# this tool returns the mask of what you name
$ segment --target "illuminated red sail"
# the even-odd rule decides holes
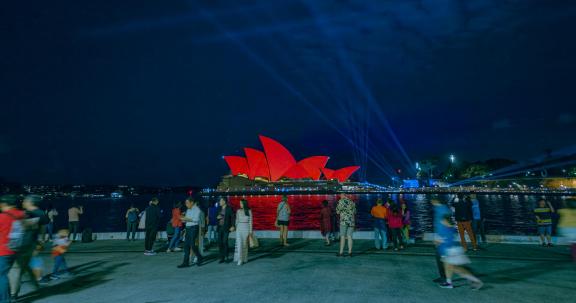
[[[249,179],[253,180],[256,177],[261,177],[270,180],[270,173],[267,160],[264,152],[255,149],[249,148],[244,148],[248,164],[248,168],[249,174],[248,172]]]
[[[248,176],[248,168],[247,159],[243,157],[239,156],[224,156],[224,158],[228,165],[231,171],[231,174],[235,176],[240,174]]]
[[[270,181],[277,181],[291,168],[296,164],[296,161],[290,152],[282,145],[278,142],[270,138],[263,136],[259,136],[261,142],[264,148],[267,160],[270,173]]]
[[[307,171],[309,177],[314,180],[319,180],[322,172],[321,169],[325,168],[326,165],[330,157],[324,156],[312,156],[314,157],[309,157],[299,161],[298,163],[303,169]]]

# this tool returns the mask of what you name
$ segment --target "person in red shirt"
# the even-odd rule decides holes
[[[25,213],[15,207],[18,200],[17,196],[13,195],[5,195],[0,198],[0,210],[2,211],[0,214],[0,302],[10,302],[10,290],[8,278],[8,273],[14,262],[15,258],[15,252],[9,248],[10,235],[14,221],[20,220],[25,217]]]
[[[168,247],[167,252],[181,251],[181,249],[177,247],[180,240],[180,238],[182,221],[181,219],[182,215],[181,206],[182,208],[182,203],[180,202],[176,202],[172,210],[172,217],[171,222],[172,226],[174,229],[174,234],[172,238]]]
[[[325,245],[328,246],[332,243],[331,242],[329,237],[332,230],[332,210],[329,206],[328,200],[324,200],[322,203],[322,208],[320,214],[320,228],[322,236],[325,238]]]
[[[389,227],[391,231],[392,237],[392,241],[394,244],[394,250],[397,251],[399,246],[400,249],[404,249],[403,239],[402,234],[403,222],[403,218],[402,214],[397,205],[393,205],[391,208],[391,212],[388,216],[388,221]]]

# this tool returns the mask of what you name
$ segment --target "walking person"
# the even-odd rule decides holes
[[[472,228],[478,243],[486,244],[486,239],[484,223],[484,218],[479,201],[476,194],[471,194],[470,198],[472,205]]]
[[[439,225],[444,217],[450,217],[451,213],[450,209],[446,205],[436,198],[434,198],[430,201],[433,207],[433,222],[434,230],[441,230]],[[441,260],[440,241],[434,241],[435,247],[435,258],[439,277],[433,280],[433,282],[442,284],[446,284],[446,276],[443,263]]]
[[[135,238],[138,224],[139,214],[139,209],[131,205],[129,209],[127,211],[125,215],[126,220],[127,228],[126,240],[130,241],[130,234],[132,234],[132,241],[135,241]]]
[[[40,197],[35,195],[31,195],[24,198],[22,204],[25,214],[25,219],[22,221],[25,233],[23,242],[16,255],[16,259],[9,274],[11,293],[11,298],[17,298],[20,291],[22,277],[25,273],[29,276],[30,280],[35,288],[39,288],[38,282],[35,278],[34,272],[30,264],[31,259],[38,244],[38,240],[41,228],[48,223],[48,219],[44,211],[39,208]]]
[[[234,214],[232,209],[229,205],[227,200],[222,197],[219,201],[220,208],[220,212],[217,217],[218,221],[218,236],[220,263],[228,262],[229,248],[229,233],[234,231]]]
[[[210,247],[214,244],[218,243],[218,226],[219,226],[217,218],[220,212],[220,205],[218,201],[208,208],[207,227],[208,225],[207,230],[208,246]]]
[[[330,234],[332,230],[332,210],[329,206],[329,204],[327,200],[323,200],[325,201],[322,201],[322,208],[320,212],[320,229],[321,233],[325,240],[325,244],[326,246],[330,246],[331,245]]]
[[[336,211],[340,218],[340,247],[339,252],[336,256],[342,257],[346,240],[347,238],[348,246],[348,256],[351,257],[353,248],[353,234],[355,226],[356,204],[351,200],[343,193],[342,193],[336,209]]]
[[[441,260],[444,265],[444,269],[446,277],[446,282],[441,284],[440,287],[449,289],[454,288],[452,281],[453,274],[456,273],[467,280],[473,290],[479,290],[484,284],[467,269],[462,266],[471,262],[466,255],[463,248],[454,243],[454,226],[449,222],[450,216],[448,215],[437,219],[440,221],[435,224],[436,232],[435,242],[437,243],[441,257]]]
[[[21,223],[25,216],[24,212],[16,208],[17,200],[17,196],[13,195],[5,195],[0,198],[0,284],[0,303],[6,303],[11,302],[9,281],[8,277],[8,273],[14,262],[17,247],[14,247],[11,243],[16,242],[18,235],[21,239],[23,236],[23,227]]]
[[[287,242],[288,232],[288,228],[291,211],[290,205],[288,204],[288,200],[287,196],[283,196],[281,201],[277,207],[277,214],[276,223],[280,230],[280,244],[284,246],[290,246]]]
[[[387,226],[388,210],[383,204],[383,199],[378,199],[375,206],[372,207],[371,211],[371,215],[373,219],[374,231],[374,238],[375,248],[378,250],[382,250],[387,248]]]
[[[68,210],[68,229],[72,236],[71,238],[72,242],[76,242],[76,236],[79,232],[80,222],[80,217],[84,212],[82,205],[78,207],[78,206],[74,204]]]
[[[173,227],[174,233],[167,248],[167,252],[182,251],[178,246],[181,238],[182,228],[182,219],[181,221],[182,213],[181,209],[182,203],[180,202],[175,202],[172,209],[172,215],[170,224]]]
[[[46,226],[46,233],[48,237],[48,240],[53,240],[54,230],[55,218],[59,215],[57,210],[51,203],[49,206],[46,214],[49,220],[48,224]]]
[[[184,215],[180,218],[185,224],[186,233],[185,237],[183,263],[177,266],[179,268],[185,268],[190,266],[190,259],[191,251],[193,252],[196,258],[196,265],[201,267],[202,263],[202,256],[199,251],[196,241],[198,240],[199,236],[201,220],[201,211],[196,202],[191,198],[187,198],[185,204],[187,209]]]
[[[247,263],[248,259],[248,252],[249,242],[248,238],[252,235],[253,229],[253,217],[251,209],[249,207],[248,202],[245,198],[240,201],[240,209],[237,210],[236,215],[236,242],[235,247],[234,260],[239,266]]]
[[[465,231],[467,233],[472,243],[474,252],[478,249],[475,235],[472,229],[472,225],[471,224],[473,216],[472,213],[472,206],[471,199],[468,197],[462,198],[464,197],[460,195],[457,202],[454,205],[454,213],[457,224],[458,230],[460,237],[461,244],[464,251],[467,251],[467,243],[465,235]]]
[[[156,239],[160,222],[161,213],[158,206],[159,202],[158,198],[154,197],[150,201],[148,206],[145,211],[145,250],[144,255],[151,256],[156,255],[156,253],[153,249]]]
[[[538,207],[534,209],[534,213],[536,218],[536,222],[538,227],[538,232],[542,246],[552,247],[551,235],[552,231],[552,215],[555,211],[551,204],[542,198],[538,203]]]
[[[52,249],[52,256],[54,259],[54,265],[52,273],[50,278],[55,280],[70,275],[66,262],[65,255],[69,248],[71,242],[68,237],[69,233],[67,230],[63,229],[58,232],[58,237],[54,241],[54,245]]]
[[[404,249],[404,243],[402,234],[403,222],[403,218],[400,210],[397,205],[393,205],[388,216],[388,222],[391,234],[394,247],[394,251],[398,251],[400,249]]]
[[[410,233],[411,217],[411,213],[409,209],[408,208],[407,203],[404,202],[400,204],[400,209],[402,217],[402,236],[404,240],[404,243],[407,247],[410,242]]]

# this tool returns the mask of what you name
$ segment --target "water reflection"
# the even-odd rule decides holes
[[[508,234],[512,235],[535,234],[536,228],[532,211],[541,195],[477,195],[486,220],[486,233],[491,234]],[[131,203],[143,211],[152,196],[140,196],[121,199],[62,199],[44,202],[45,206],[50,203],[56,207],[60,214],[56,221],[57,227],[62,228],[67,225],[67,208],[74,203],[84,206],[86,214],[81,218],[81,226],[90,227],[97,232],[125,231],[125,213]],[[432,231],[432,207],[430,203],[431,195],[423,194],[410,194],[383,196],[372,194],[370,195],[351,195],[352,200],[356,201],[358,211],[357,224],[359,230],[370,230],[372,226],[370,215],[370,210],[378,198],[390,198],[397,202],[404,201],[411,211],[413,233],[419,234]],[[314,230],[319,229],[319,215],[322,200],[328,200],[331,205],[335,205],[338,199],[338,195],[289,195],[288,200],[292,209],[292,214],[290,225],[290,230]],[[270,230],[275,229],[274,222],[276,215],[276,208],[282,196],[246,196],[255,216],[254,225],[255,230]],[[171,195],[159,195],[160,205],[163,212],[163,225],[169,221],[171,208],[174,202],[184,200],[187,196],[175,194]],[[549,196],[547,198],[555,208],[559,208],[567,197]],[[234,196],[229,198],[234,208],[238,207],[241,196]],[[435,195],[441,199],[449,201],[452,195]],[[203,204],[205,205],[216,200],[204,199]]]

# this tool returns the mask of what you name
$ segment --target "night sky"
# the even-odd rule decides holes
[[[2,42],[1,50],[0,178],[27,183],[182,185],[215,185],[227,171],[222,155],[241,155],[243,146],[260,148],[259,133],[276,139],[288,147],[298,159],[315,155],[330,155],[329,168],[358,164],[364,166],[359,175],[375,183],[386,182],[395,167],[408,171],[417,160],[454,153],[460,162],[496,158],[527,159],[541,154],[547,149],[558,149],[575,144],[576,118],[576,1],[522,0],[272,1],[233,1],[10,1],[0,11]]]

